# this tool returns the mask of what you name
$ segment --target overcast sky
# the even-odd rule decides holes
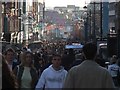
[[[100,1],[105,2],[116,2],[120,1],[120,0],[43,0],[41,1],[45,1],[46,7],[50,7],[61,6],[74,5],[81,7],[83,7],[89,3],[91,1],[102,2]]]
[[[50,7],[61,6],[73,5],[81,7],[86,6],[84,5],[89,4],[87,3],[91,1],[89,0],[44,0],[45,2],[46,7]]]

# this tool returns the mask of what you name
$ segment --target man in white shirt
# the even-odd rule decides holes
[[[61,56],[59,55],[53,55],[52,61],[52,65],[51,65],[46,69],[45,69],[41,75],[41,76],[36,86],[36,90],[41,89],[43,89],[45,86],[45,89],[54,88],[58,88],[56,89],[61,88],[62,88],[64,80],[67,74],[67,72],[61,65]]]

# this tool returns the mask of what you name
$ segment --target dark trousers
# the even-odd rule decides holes
[[[117,86],[118,87],[119,86],[118,79],[117,77],[112,77],[113,79],[113,81],[116,87]]]

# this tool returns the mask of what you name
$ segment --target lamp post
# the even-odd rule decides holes
[[[96,42],[96,33],[95,30],[96,32],[95,27],[96,21],[95,23],[96,16],[95,7],[96,9],[95,4],[95,2],[93,2],[94,8],[94,12],[93,25],[93,32],[92,30],[93,34],[93,42],[97,43]]]
[[[87,42],[88,30],[88,17],[87,6],[82,7],[87,10],[86,11],[85,10],[86,14],[84,22],[84,32],[85,38],[85,42]]]
[[[89,41],[91,39],[90,35],[91,37],[91,8],[90,10],[85,12],[87,13],[86,19],[84,23],[85,29],[85,41]],[[82,7],[85,9],[87,9],[87,6]],[[88,27],[89,27],[89,28],[88,29]]]
[[[96,4],[99,4],[100,5],[100,39],[102,41],[103,38],[103,15],[102,15],[103,14],[103,10],[102,9],[104,8],[102,6],[103,6],[102,0],[100,0],[100,2],[97,3],[97,2],[94,1],[94,2],[92,2],[90,4],[93,4],[93,18],[92,18],[92,21],[93,21],[92,26],[94,26],[92,27],[91,34],[92,35],[92,40],[93,40],[93,42],[95,42],[96,43],[96,24],[97,22],[96,22],[96,15],[97,13],[96,13]],[[91,10],[90,10],[90,14],[91,14]],[[91,29],[91,26],[90,29]],[[91,16],[90,17],[91,17]],[[90,18],[91,19],[91,18]],[[91,23],[91,22],[90,23]]]
[[[23,45],[27,44],[26,43],[26,38],[25,25],[25,21],[23,17],[22,16],[23,24],[23,28],[22,26],[23,30]],[[23,14],[25,17],[26,13],[26,0],[23,0]]]
[[[4,34],[8,32],[8,18],[6,14],[6,2],[4,2],[4,22],[3,27],[4,25],[3,29],[4,27]]]
[[[21,15],[21,2],[19,2],[18,7],[18,13],[19,25],[19,31],[20,35],[19,38],[19,42],[20,44],[22,39],[21,38],[22,33],[21,35],[21,20],[22,22],[21,18],[22,20]]]
[[[3,40],[8,41],[6,42],[10,42],[11,38],[11,35],[8,29],[8,16],[6,11],[7,7],[7,2],[2,3],[4,4],[4,17],[3,30],[4,34],[3,35]]]
[[[46,39],[46,35],[45,26],[45,1],[43,0],[43,30],[44,34],[43,32],[43,38]],[[44,37],[44,35],[45,35],[45,36]]]
[[[102,41],[103,36],[102,33],[103,35],[102,24],[102,2],[100,2],[100,40]]]

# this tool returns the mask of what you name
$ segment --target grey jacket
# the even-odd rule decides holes
[[[90,60],[86,60],[81,63],[81,64],[70,69],[67,75],[63,88],[114,88],[114,85],[111,77],[108,71],[106,71],[108,70],[98,65],[95,61]]]

